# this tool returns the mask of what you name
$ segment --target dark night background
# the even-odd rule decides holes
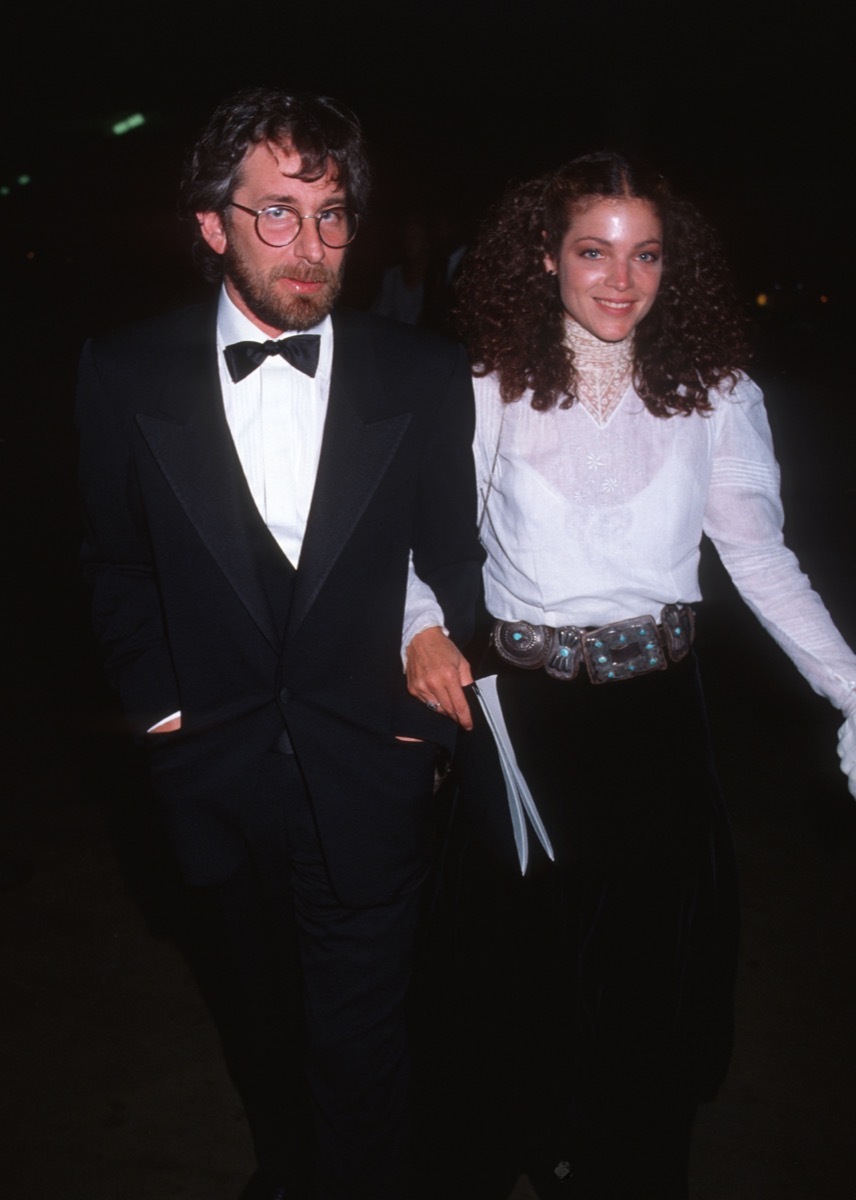
[[[51,14],[35,4],[6,15],[0,158],[0,246],[8,339],[0,439],[7,572],[4,798],[0,811],[0,854],[36,867],[31,880],[4,894],[15,956],[2,1002],[12,1106],[3,1119],[25,1149],[11,1193],[18,1197],[230,1196],[238,1185],[183,1190],[165,1168],[160,1186],[109,1184],[74,1158],[69,1110],[79,1108],[91,1130],[109,1106],[112,1135],[147,1170],[142,1134],[120,1114],[132,1069],[90,1072],[91,1058],[109,1059],[129,1026],[117,1017],[127,996],[105,985],[126,971],[127,957],[168,954],[152,935],[170,933],[169,867],[149,826],[114,708],[99,675],[75,563],[79,532],[74,486],[73,387],[82,339],[115,323],[185,303],[206,293],[189,257],[189,233],[176,218],[177,181],[184,152],[215,103],[241,86],[263,83],[332,94],[358,111],[373,149],[377,180],[372,212],[352,252],[345,298],[365,306],[398,248],[389,231],[408,206],[441,206],[467,234],[506,184],[604,144],[646,153],[707,213],[723,234],[752,323],[758,378],[765,390],[784,477],[787,537],[851,644],[855,643],[852,361],[854,286],[852,9],[844,3],[711,5],[487,0],[344,4],[92,5]],[[854,815],[833,751],[838,715],[807,688],[738,601],[712,555],[704,562],[706,675],[723,779],[730,794],[747,900],[747,943],[738,1017],[746,1036],[704,1160],[720,1184],[698,1197],[845,1197],[835,1182],[856,1166],[844,1126],[853,1113],[853,933]],[[37,1072],[49,1061],[55,1072],[48,1111],[66,1135],[63,1187],[38,1155],[45,1099]],[[59,946],[102,937],[118,939],[110,959],[102,947],[93,966]],[[728,1163],[736,1145],[760,1159],[747,1175]],[[139,111],[146,124],[116,138],[111,124]],[[13,1032],[25,1013],[39,1013],[38,1033]],[[803,1058],[792,1047],[811,1045],[819,1023],[828,1040]],[[160,957],[148,969],[181,973],[172,959]],[[74,1047],[97,1039],[84,1067]],[[151,889],[152,861],[163,879],[160,892]]]

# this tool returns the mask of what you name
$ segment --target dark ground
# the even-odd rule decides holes
[[[61,342],[37,356],[35,332],[26,371],[32,403],[16,411],[4,435],[8,495],[7,556],[15,582],[7,622],[6,725],[0,853],[33,865],[30,881],[0,892],[4,958],[0,985],[2,1065],[3,1194],[19,1200],[153,1200],[234,1200],[253,1166],[246,1126],[220,1058],[216,1035],[179,947],[175,876],[148,815],[139,774],[98,673],[74,566],[77,531],[68,411],[74,356]],[[718,1102],[701,1112],[692,1172],[694,1200],[849,1200],[856,1171],[854,1056],[856,811],[834,756],[838,715],[806,686],[736,598],[712,556],[705,559],[700,645],[722,781],[730,803],[742,876],[744,932],[737,1000],[737,1042],[731,1074]],[[759,365],[786,474],[789,540],[851,642],[856,638],[852,604],[854,553],[853,423],[844,355],[846,330],[793,322],[766,336]]]

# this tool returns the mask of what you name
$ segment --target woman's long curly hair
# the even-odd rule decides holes
[[[494,209],[463,266],[458,283],[457,316],[478,375],[497,373],[502,400],[512,403],[530,389],[535,410],[572,406],[575,398],[574,352],[565,344],[565,314],[556,277],[545,271],[545,253],[557,260],[565,236],[576,213],[603,199],[641,199],[651,204],[662,222],[664,251],[661,284],[653,307],[634,331],[634,384],[646,407],[658,417],[709,411],[708,389],[734,381],[750,359],[743,318],[717,237],[693,206],[673,194],[664,178],[612,152],[603,152],[576,159],[553,173],[512,188]]]

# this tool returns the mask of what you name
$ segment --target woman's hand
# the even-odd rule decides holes
[[[449,717],[468,730],[472,728],[472,719],[467,700],[462,689],[474,681],[469,664],[454,644],[437,625],[415,635],[407,647],[406,662],[407,685],[410,693],[433,709]]]
[[[841,761],[841,768],[848,777],[848,786],[851,794],[856,800],[856,712],[853,712],[839,729],[838,738],[838,754]]]

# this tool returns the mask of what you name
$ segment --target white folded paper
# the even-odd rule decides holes
[[[480,678],[473,688],[495,740],[506,788],[513,832],[522,874],[526,872],[528,861],[528,843],[527,816],[538,839],[551,861],[555,859],[550,840],[527,784],[519,768],[506,726],[497,689],[497,676]]]

